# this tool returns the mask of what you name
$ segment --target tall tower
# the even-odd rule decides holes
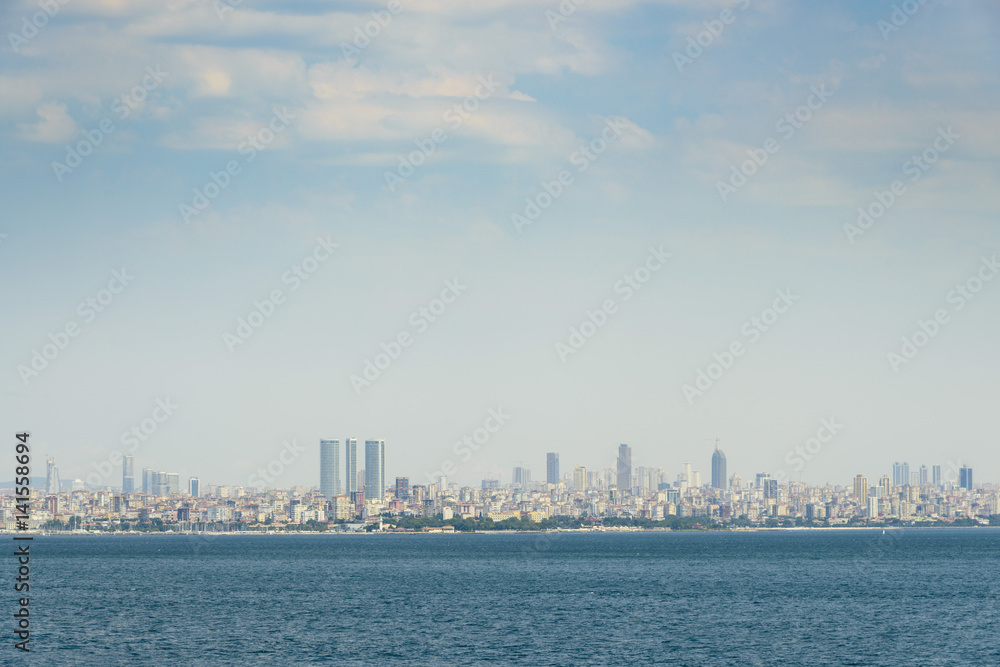
[[[357,461],[357,438],[345,438],[346,490],[348,495],[359,491]]]
[[[573,489],[577,492],[585,492],[587,489],[587,469],[582,466],[576,466],[574,470],[573,479]]]
[[[200,496],[200,479],[196,477],[190,477],[189,480],[189,489],[188,491],[189,495],[196,498]]]
[[[46,494],[47,495],[57,495],[60,490],[60,483],[58,469],[54,461],[54,458],[50,457],[47,461]]]
[[[142,471],[142,493],[147,494],[154,494],[153,483],[153,475],[154,471],[150,468],[144,468]]]
[[[942,482],[941,469],[941,465],[934,465],[932,468],[932,484],[936,487],[940,487]]]
[[[910,485],[911,482],[909,465],[908,462],[904,462],[901,467],[900,478],[900,485]]]
[[[365,498],[382,498],[385,492],[385,440],[365,440]]]
[[[728,480],[727,473],[727,463],[725,454],[718,448],[718,444],[716,444],[716,448],[712,456],[712,487],[718,489],[726,489]]]
[[[888,475],[883,475],[879,481],[879,486],[882,490],[881,493],[883,497],[890,497],[893,492],[893,487],[890,480]]]
[[[959,487],[969,491],[973,491],[973,469],[968,466],[962,466],[959,471]]]
[[[868,491],[868,480],[861,474],[859,474],[855,477],[853,487],[854,495],[858,502],[862,504],[863,507],[867,507]]]
[[[560,480],[559,474],[559,454],[550,452],[551,453],[547,453],[546,480],[548,484],[558,484]]]
[[[340,494],[340,478],[339,474],[340,456],[340,440],[331,440],[321,439],[320,444],[320,492],[329,500]]]
[[[122,460],[122,470],[123,474],[122,489],[122,493],[133,493],[135,489],[134,470],[134,457],[126,455]]]
[[[626,444],[620,444],[617,462],[617,476],[616,483],[619,494],[623,496],[631,493],[631,477],[632,473],[631,458],[631,448]]]

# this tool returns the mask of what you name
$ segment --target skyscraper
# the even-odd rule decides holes
[[[892,482],[894,487],[898,487],[905,484],[902,477],[902,465],[898,462],[894,462],[892,469]]]
[[[153,483],[153,477],[154,471],[150,468],[144,468],[142,471],[142,493],[147,494],[154,494]]]
[[[165,487],[163,493],[168,495],[180,493],[179,478],[179,473],[162,473]]]
[[[924,486],[928,484],[928,469],[926,465],[921,465],[919,469],[919,485]]]
[[[60,490],[60,484],[58,468],[54,462],[54,458],[50,457],[47,461],[46,494],[49,495],[57,495]]]
[[[385,440],[365,440],[365,497],[371,499],[381,499],[385,492]]]
[[[513,468],[512,485],[517,486],[523,489],[527,488],[530,482],[530,469],[523,466],[517,466]]]
[[[122,460],[122,470],[123,474],[122,491],[124,493],[134,493],[134,457],[126,455]]]
[[[345,444],[346,482],[346,492],[349,494],[359,491],[357,462],[357,438],[346,438]]]
[[[778,480],[773,478],[764,479],[764,497],[770,499],[777,499],[778,495]]]
[[[725,455],[717,446],[712,456],[712,487],[718,489],[726,489],[728,480],[727,473],[727,464]]]
[[[900,474],[901,478],[900,485],[910,485],[911,481],[910,470],[908,462],[904,462],[901,467],[901,470]]]
[[[340,440],[320,440],[320,491],[328,501],[335,496],[340,495],[340,478],[339,474]]]
[[[933,486],[937,487],[941,486],[941,465],[934,465],[932,468],[932,482]]]
[[[973,490],[973,469],[968,466],[962,466],[959,471],[959,487],[971,491]]]
[[[890,479],[888,475],[883,475],[879,481],[879,486],[882,490],[881,491],[882,497],[889,497],[892,495],[893,489]]]
[[[195,497],[200,497],[200,479],[196,477],[191,477],[189,480],[189,488],[188,492],[190,496]]]
[[[631,478],[632,474],[631,457],[631,448],[626,444],[620,444],[617,462],[617,475],[616,484],[620,495],[624,495],[631,492]]]
[[[587,488],[587,469],[582,466],[576,466],[573,475],[573,489],[577,492],[585,492]]]
[[[406,477],[396,477],[395,484],[396,489],[395,493],[397,498],[402,499],[408,499],[410,495],[409,486],[409,479]]]
[[[868,496],[868,480],[861,474],[859,474],[855,477],[853,487],[854,495],[858,502],[862,504],[863,507],[866,507]]]
[[[551,453],[547,453],[546,480],[547,484],[558,484],[560,480],[559,465],[559,454],[550,452]]]

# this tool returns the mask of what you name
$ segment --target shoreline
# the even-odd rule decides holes
[[[52,532],[30,531],[0,531],[2,535],[28,535],[40,537],[85,537],[104,536],[111,537],[144,536],[199,537],[232,536],[361,536],[410,535],[540,535],[567,534],[673,533],[708,533],[719,534],[734,533],[836,531],[870,531],[901,532],[909,530],[959,529],[963,530],[990,529],[1000,529],[1000,526],[965,526],[932,525],[928,526],[868,526],[766,527],[711,529],[628,528],[588,529],[518,530],[474,531],[278,531],[271,532],[245,531],[168,532],[164,531],[146,532],[136,531]]]

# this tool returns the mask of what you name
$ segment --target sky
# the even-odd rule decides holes
[[[320,438],[385,439],[387,475],[425,484],[447,469],[449,481],[474,485],[487,476],[510,482],[512,467],[524,464],[543,480],[546,452],[559,452],[563,473],[613,466],[619,442],[631,445],[634,466],[663,467],[672,480],[687,460],[708,480],[715,439],[744,481],[763,471],[814,484],[848,484],[856,473],[878,478],[897,461],[942,466],[947,479],[969,464],[977,481],[1000,481],[995,415],[1000,389],[1000,282],[997,186],[1000,175],[1000,5],[972,0],[810,3],[775,0],[406,1],[70,0],[62,4],[16,0],[0,7],[0,422],[8,435],[30,430],[36,475],[52,455],[63,478],[119,486],[121,453],[135,456],[135,466],[199,477],[204,483],[242,485],[270,466],[270,486],[318,485]]]

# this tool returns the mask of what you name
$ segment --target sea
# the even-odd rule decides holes
[[[31,547],[30,654],[13,649],[16,559],[8,556],[3,664],[72,665],[734,665],[866,665],[1000,665],[1000,528],[929,528],[888,530],[816,529],[732,532],[623,532],[480,534],[254,535],[48,535],[35,537]]]

